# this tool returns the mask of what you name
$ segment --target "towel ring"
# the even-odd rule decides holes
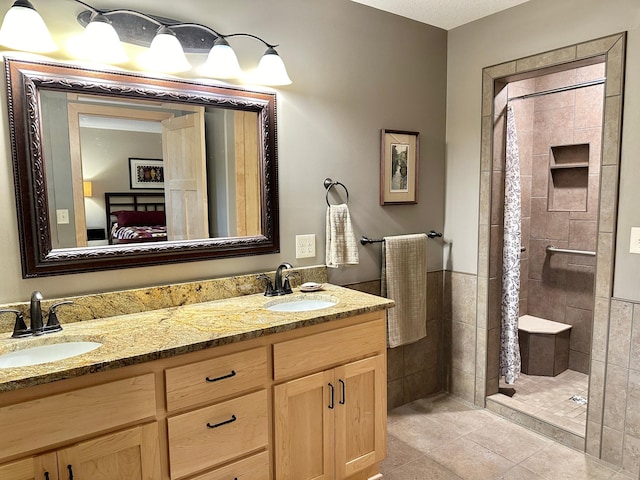
[[[329,207],[331,205],[329,201],[329,193],[332,187],[336,186],[337,185],[341,186],[345,191],[346,193],[346,200],[345,204],[348,204],[349,198],[349,194],[348,190],[344,184],[340,182],[336,181],[334,181],[330,178],[326,178],[323,183],[326,190],[326,202]]]

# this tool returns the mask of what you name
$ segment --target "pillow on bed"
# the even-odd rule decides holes
[[[122,227],[135,226],[143,226],[166,225],[165,211],[126,211],[121,211],[111,212],[117,219],[118,226]]]

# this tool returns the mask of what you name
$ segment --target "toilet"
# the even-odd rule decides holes
[[[519,344],[521,356],[521,372],[528,375],[549,376],[555,376],[568,368],[571,325],[548,320],[530,315],[524,315],[519,318],[518,324]]]

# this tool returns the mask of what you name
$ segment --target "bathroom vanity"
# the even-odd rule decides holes
[[[334,300],[335,305],[313,311],[276,312],[265,308],[272,303],[315,297],[298,292],[273,301],[258,294],[65,325],[65,331],[26,342],[98,341],[102,346],[90,352],[53,363],[0,370],[0,479],[93,479],[303,480],[308,478],[363,479],[378,478],[378,464],[385,457],[386,391],[386,309],[394,305],[392,301],[328,284],[320,296]],[[0,354],[24,340],[0,339]]]

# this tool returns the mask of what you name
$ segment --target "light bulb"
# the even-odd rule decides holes
[[[17,0],[7,12],[4,18],[0,31],[0,44],[12,49],[38,53],[46,53],[54,51],[58,48],[54,42],[42,18],[28,0]]]

